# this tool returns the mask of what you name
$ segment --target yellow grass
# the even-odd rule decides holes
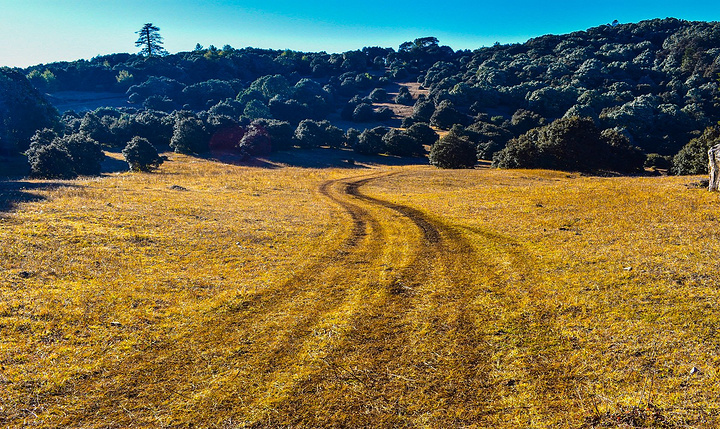
[[[156,174],[115,174],[98,179],[63,182],[66,186],[34,191],[45,200],[22,203],[0,218],[0,427],[319,427],[591,427],[596,426],[715,427],[720,419],[718,310],[718,195],[686,186],[697,177],[597,178],[559,172],[482,170],[442,171],[426,166],[384,167],[350,169],[250,168],[174,155]]]

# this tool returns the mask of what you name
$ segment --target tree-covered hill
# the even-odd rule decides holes
[[[174,133],[182,138],[191,118],[202,131],[194,134],[208,140],[195,148],[205,148],[217,133],[239,139],[246,134],[283,128],[282,138],[269,134],[272,149],[314,145],[345,146],[378,152],[390,152],[380,142],[388,130],[377,125],[409,127],[421,122],[446,131],[454,127],[454,136],[475,146],[479,158],[500,160],[497,165],[517,165],[505,147],[528,132],[565,117],[590,117],[598,131],[613,130],[620,140],[654,155],[651,160],[666,160],[719,119],[717,75],[720,70],[720,23],[694,22],[668,18],[629,24],[609,24],[570,34],[541,36],[525,43],[456,51],[429,36],[392,48],[366,47],[360,50],[332,54],[244,48],[197,46],[194,51],[148,58],[132,54],[114,54],[78,61],[33,66],[21,72],[42,92],[87,91],[126,93],[129,107],[65,113],[63,132],[86,132],[104,145],[122,146],[142,129],[147,140],[167,145]],[[420,82],[427,95],[410,94],[407,82]],[[357,129],[340,135],[333,124],[341,120]],[[393,105],[413,106],[412,115],[396,115]],[[239,141],[222,144],[234,148],[242,146]],[[522,138],[531,144],[534,133]],[[399,88],[398,92],[388,94],[388,88]],[[569,163],[582,166],[585,160]],[[574,156],[572,151],[558,156]]]

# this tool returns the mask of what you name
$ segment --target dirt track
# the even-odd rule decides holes
[[[489,280],[472,270],[479,264],[473,248],[456,229],[424,214],[421,210],[370,195],[365,189],[370,185],[379,186],[400,172],[388,170],[321,182],[314,198],[336,206],[338,216],[344,217],[342,231],[326,231],[341,236],[336,245],[299,264],[282,280],[241,299],[218,300],[202,320],[147,340],[148,347],[134,351],[83,382],[89,400],[102,409],[117,409],[117,413],[97,417],[108,424],[128,418],[124,411],[112,405],[119,394],[125,397],[125,409],[187,410],[184,415],[170,414],[164,419],[170,426],[196,421],[210,412],[222,421],[257,427],[300,426],[397,427],[422,421],[431,426],[479,424],[499,393],[489,377],[492,350],[484,335],[476,331],[493,317],[472,302]],[[153,424],[165,414],[149,413],[133,414],[132,421]],[[186,382],[188,372],[204,380],[200,385]],[[219,344],[234,350],[228,355],[214,347]],[[120,384],[128,379],[137,380],[137,387]],[[72,410],[66,422],[72,422]]]
[[[472,247],[452,228],[428,217],[417,209],[383,200],[363,193],[363,187],[393,174],[376,174],[323,183],[319,192],[343,208],[354,224],[344,246],[344,263],[348,269],[332,280],[343,284],[342,298],[332,302],[333,312],[345,306],[346,318],[335,338],[321,347],[315,344],[315,362],[292,363],[285,371],[299,373],[311,366],[311,372],[295,382],[276,397],[271,406],[273,412],[258,416],[256,423],[269,426],[288,424],[324,425],[330,422],[315,421],[320,415],[336,417],[335,424],[387,426],[401,425],[424,416],[429,422],[460,423],[478,422],[478,415],[464,415],[453,409],[453,402],[465,402],[469,395],[488,394],[491,388],[484,373],[489,364],[487,347],[482,338],[471,339],[472,324],[466,318],[466,307],[475,292],[462,280],[470,276],[465,262],[474,257]],[[403,247],[409,250],[402,256],[396,252]],[[325,297],[324,314],[330,315]]]

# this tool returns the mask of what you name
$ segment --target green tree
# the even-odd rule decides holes
[[[140,30],[135,33],[140,35],[135,43],[136,47],[141,47],[140,54],[149,57],[163,56],[168,54],[166,50],[162,47],[163,39],[159,32],[160,29],[151,23],[146,23]]]
[[[69,154],[63,149],[54,144],[42,146],[34,150],[28,151],[28,161],[31,166],[31,177],[54,179],[71,179],[78,176],[74,169],[72,160]]]
[[[382,138],[390,131],[385,127],[374,127],[376,128],[364,130],[358,137],[357,143],[353,146],[353,150],[359,154],[370,155],[376,155],[385,151],[385,143]]]
[[[192,154],[202,153],[208,151],[210,137],[205,128],[203,122],[194,117],[182,117],[177,119],[174,126],[173,133],[170,143],[170,147],[177,153]]]
[[[387,153],[399,156],[418,156],[424,153],[424,149],[420,140],[416,139],[407,132],[399,129],[392,129],[382,137],[385,145]]]
[[[129,165],[131,171],[150,171],[163,163],[164,158],[159,155],[155,147],[146,139],[141,137],[135,136],[128,143],[122,151],[122,153],[126,161]]]
[[[702,135],[689,141],[673,158],[671,172],[677,175],[688,175],[707,174],[709,165],[708,150],[720,142],[720,126],[715,125],[707,128]]]
[[[30,83],[22,74],[15,70],[2,67],[0,71],[0,154],[20,152],[27,150],[29,146],[30,140],[37,130],[45,128],[55,128],[59,122],[59,116],[57,111]]]
[[[439,168],[450,169],[473,168],[477,161],[475,146],[465,137],[459,134],[458,127],[453,127],[453,129],[445,136],[437,141],[431,148],[429,155],[429,163]]]
[[[425,123],[420,122],[412,125],[407,129],[407,133],[416,140],[422,145],[432,146],[438,139],[438,134],[429,126]]]
[[[86,176],[100,175],[101,169],[101,163],[104,159],[105,155],[97,141],[83,133],[77,133],[64,136],[54,140],[52,144],[57,146],[66,152],[70,157],[75,173],[79,175],[88,175]]]
[[[610,170],[625,173],[642,172],[645,156],[641,150],[630,145],[629,140],[621,134],[613,130],[600,131],[590,118],[569,117],[559,119],[546,126],[533,129],[515,139],[510,140],[505,148],[494,155],[493,166],[501,168],[541,168],[570,171],[585,171]]]

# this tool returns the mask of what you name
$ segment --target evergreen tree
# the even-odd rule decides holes
[[[163,39],[159,32],[160,29],[151,23],[146,23],[141,30],[140,30],[135,33],[140,35],[135,43],[136,47],[142,47],[140,53],[140,54],[149,57],[163,56],[168,54],[166,50],[162,47]]]

